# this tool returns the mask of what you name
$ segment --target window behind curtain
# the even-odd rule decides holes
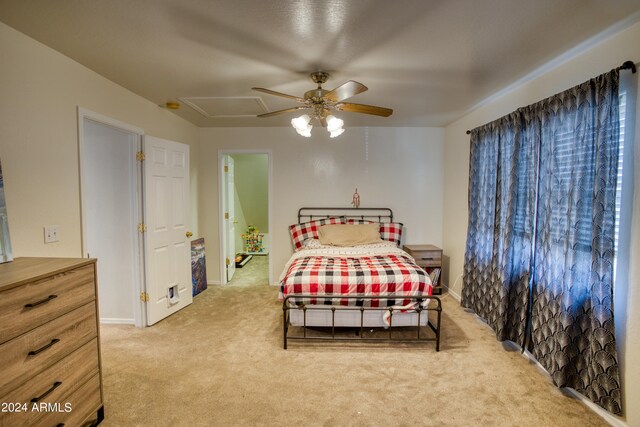
[[[620,122],[620,139],[618,170],[618,176],[616,192],[616,211],[615,234],[615,252],[618,253],[619,220],[620,216],[624,152],[626,105],[626,92],[621,87],[619,108]],[[557,135],[560,166],[560,176],[564,179],[571,179],[571,170],[573,166],[581,167],[585,167],[585,164],[574,165],[567,161],[561,161],[570,158],[569,154],[574,144],[575,135],[572,132],[568,131]],[[526,203],[526,198],[519,199],[516,211],[515,232],[518,236],[530,234],[527,213],[529,208]],[[592,219],[587,210],[582,214],[578,229],[579,241],[586,251],[591,249],[591,241],[590,224]],[[527,191],[526,180],[522,178],[518,180],[518,191],[521,195]],[[562,240],[563,236],[556,233],[555,238],[559,244]],[[593,132],[593,129],[588,129],[587,132]],[[563,219],[556,217],[557,222]],[[528,179],[536,179],[530,176]],[[533,175],[534,171],[532,168],[531,172]]]
[[[615,238],[614,243],[615,253],[619,254],[619,237],[621,212],[622,196],[623,170],[625,133],[625,125],[627,109],[626,100],[627,102],[627,93],[623,86],[621,86],[619,99],[620,99],[619,107],[620,119],[620,130],[618,170],[617,180],[615,218],[616,218],[615,227]],[[614,284],[615,282],[618,257],[617,255],[614,260]]]

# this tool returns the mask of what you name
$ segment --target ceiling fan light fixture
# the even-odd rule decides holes
[[[291,119],[291,125],[301,136],[310,137],[312,127],[309,122],[313,119],[318,120],[322,126],[327,128],[330,136],[334,138],[344,133],[344,120],[340,119],[329,113],[333,110],[375,115],[373,116],[389,117],[393,112],[391,108],[376,107],[375,105],[355,104],[343,101],[367,90],[366,86],[353,80],[344,83],[332,90],[324,90],[321,85],[326,82],[330,74],[322,71],[317,71],[311,74],[311,80],[319,86],[315,89],[306,91],[302,97],[287,94],[260,87],[254,87],[253,90],[293,100],[303,105],[258,115],[257,117],[271,117],[277,115],[305,109],[312,109],[311,117],[307,114]]]
[[[344,125],[344,121],[332,115],[328,115],[326,119],[327,121],[327,130],[332,133],[338,130],[342,129],[343,125]]]
[[[330,137],[333,138],[334,138],[344,133],[345,129],[341,127],[333,131],[330,131]]]
[[[299,135],[310,137],[312,127],[310,123],[312,119],[318,120],[321,125],[326,128],[332,139],[344,133],[344,121],[328,113],[334,110],[360,113],[386,117],[392,114],[393,110],[386,108],[369,105],[348,103],[343,101],[367,90],[366,86],[358,82],[351,80],[329,91],[321,88],[330,75],[325,72],[319,71],[311,74],[311,79],[318,84],[317,88],[304,93],[303,98],[259,87],[253,87],[252,89],[264,93],[294,100],[303,105],[262,114],[256,116],[264,118],[304,109],[311,110],[311,116],[305,114],[290,121],[292,125]]]
[[[298,129],[295,129],[298,134],[307,138],[311,136],[311,130],[312,126],[310,124],[307,129],[302,130]]]
[[[310,131],[312,126],[309,123],[311,119],[309,115],[305,114],[301,116],[293,119],[291,121],[292,126],[300,133],[300,131]]]

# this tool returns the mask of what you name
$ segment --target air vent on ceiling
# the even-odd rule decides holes
[[[207,118],[251,117],[268,112],[269,111],[260,97],[182,97],[178,99]]]

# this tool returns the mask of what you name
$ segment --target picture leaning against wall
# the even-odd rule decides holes
[[[1,161],[0,159],[0,263],[8,262],[13,260],[10,238],[9,232],[7,210],[4,191],[4,184]]]

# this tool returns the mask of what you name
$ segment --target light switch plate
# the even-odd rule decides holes
[[[51,243],[59,241],[58,232],[58,225],[52,225],[48,226],[44,226],[44,243]]]

